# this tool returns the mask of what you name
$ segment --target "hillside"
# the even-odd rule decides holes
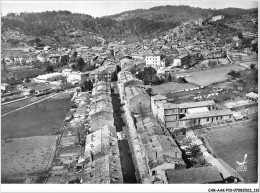
[[[141,38],[145,36],[149,38],[180,25],[180,23],[188,21],[195,20],[200,18],[207,19],[215,15],[221,14],[227,17],[239,17],[244,14],[256,12],[258,10],[256,9],[247,10],[235,8],[230,8],[217,10],[197,8],[186,6],[161,6],[148,9],[139,9],[105,17],[95,18],[86,14],[82,14],[72,13],[68,11],[50,11],[38,13],[22,13],[18,14],[10,13],[1,18],[2,43],[7,44],[10,46],[15,46],[20,43],[30,45],[34,44],[35,38],[40,38],[43,44],[55,46],[70,46],[75,44],[79,44],[85,46],[95,46],[105,43],[105,40],[118,39],[126,37]]]
[[[183,22],[195,19],[204,18],[204,19],[209,17],[213,15],[211,11],[207,9],[197,8],[186,6],[172,6],[166,5],[168,6],[161,6],[155,7],[148,9],[139,9],[131,11],[127,11],[119,14],[113,15],[108,17],[118,21],[127,20],[135,18],[141,18],[150,20],[163,21],[179,22],[181,21]]]

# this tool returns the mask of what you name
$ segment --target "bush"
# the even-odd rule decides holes
[[[227,74],[234,78],[236,78],[240,77],[240,72],[239,72],[232,70]]]

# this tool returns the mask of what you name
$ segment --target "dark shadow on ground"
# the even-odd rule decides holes
[[[137,183],[135,174],[135,170],[131,154],[130,152],[130,148],[127,140],[126,139],[118,141],[120,156],[120,160],[122,168],[123,178],[124,183]],[[122,129],[125,125],[121,116],[122,116],[122,113],[120,107],[120,101],[119,94],[112,94],[112,103],[114,112],[113,117],[114,115],[114,124],[116,128],[116,132],[120,132],[124,130]]]

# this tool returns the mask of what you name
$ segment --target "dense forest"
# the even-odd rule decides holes
[[[257,11],[257,9],[246,10],[235,8],[230,8],[218,10],[195,8],[187,6],[160,6],[147,9],[138,9],[133,11],[129,11],[110,16],[95,18],[86,14],[82,14],[72,13],[68,11],[50,11],[38,13],[22,13],[18,14],[10,13],[1,18],[2,34],[7,30],[14,30],[19,31],[28,36],[36,36],[41,37],[45,36],[56,37],[65,37],[77,30],[84,32],[88,32],[100,35],[106,39],[117,37],[123,37],[134,36],[141,37],[158,33],[175,27],[181,23],[193,19],[202,18],[206,19],[215,15],[222,14],[228,17],[238,17],[244,14]]]

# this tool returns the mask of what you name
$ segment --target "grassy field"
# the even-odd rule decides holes
[[[245,69],[243,67],[235,65],[232,65],[232,66],[217,68],[206,70],[193,72],[185,73],[178,73],[178,76],[185,76],[185,79],[190,83],[201,86],[207,86],[211,84],[216,82],[220,82],[225,81],[228,77],[225,75],[228,73],[232,70],[236,70],[236,71]],[[191,75],[190,77],[186,77],[186,75]]]
[[[60,128],[60,126],[65,116],[69,106],[70,96],[67,92],[62,97],[56,98],[51,98],[23,109],[12,114],[2,117],[1,126],[1,139],[8,138],[15,138],[35,136],[44,135],[48,135],[57,134]],[[9,108],[5,106],[4,108]],[[15,108],[10,108],[13,110]]]
[[[160,85],[154,86],[152,86],[152,92],[155,94],[162,94],[160,95],[168,94],[170,92],[175,92],[180,90],[187,89],[195,88],[198,87],[191,84],[185,83],[176,83],[170,82],[172,83],[165,83]]]
[[[238,171],[239,174],[245,179],[247,183],[253,183],[257,182],[258,152],[258,128],[257,121],[251,121],[249,122],[242,122],[227,126],[222,126],[218,128],[212,128],[210,132],[208,133],[207,137],[211,146],[219,157],[223,159],[226,162],[232,167],[236,170],[236,166],[238,166],[237,161],[242,162],[246,153],[247,155],[247,171]]]
[[[6,143],[4,139],[1,142],[1,161],[2,167],[1,172],[2,180],[7,177],[15,175],[30,173],[34,173],[41,172],[45,171],[48,167],[55,150],[56,140],[56,136],[36,136],[38,137],[19,138],[9,139]]]

